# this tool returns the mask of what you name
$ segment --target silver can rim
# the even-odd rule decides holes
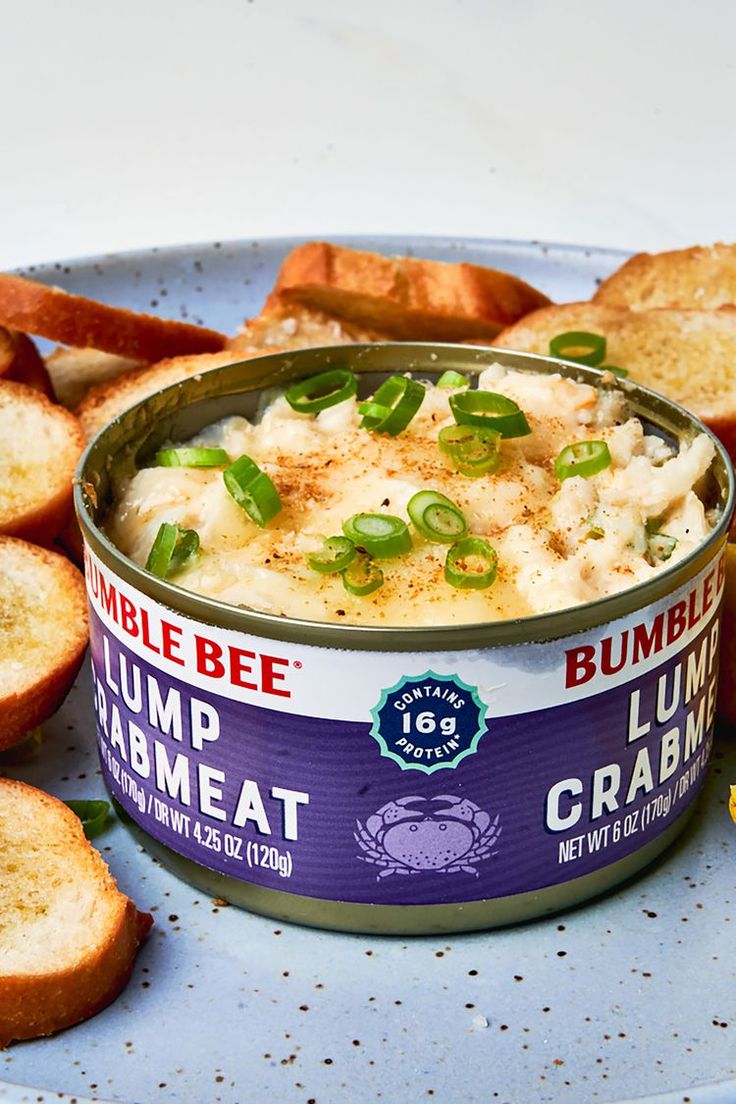
[[[213,369],[161,390],[123,412],[93,438],[80,459],[75,479],[74,504],[85,542],[108,568],[139,592],[199,622],[261,638],[340,649],[393,652],[464,651],[503,645],[550,641],[608,623],[664,598],[699,572],[726,543],[736,497],[734,471],[726,449],[711,430],[677,403],[635,382],[580,365],[537,354],[515,352],[494,347],[425,343],[374,343],[310,348],[256,357]],[[339,364],[361,374],[386,375],[409,371],[431,378],[449,369],[476,375],[493,362],[521,371],[554,374],[624,395],[629,413],[683,442],[702,432],[712,439],[717,453],[711,468],[719,489],[721,517],[708,538],[687,557],[645,582],[595,601],[525,618],[456,625],[378,627],[304,620],[241,608],[204,597],[150,574],[121,553],[102,529],[103,504],[115,466],[132,470],[136,457],[166,439],[179,414],[242,396],[251,396]]]

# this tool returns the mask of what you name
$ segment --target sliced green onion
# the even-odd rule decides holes
[[[500,450],[501,434],[497,430],[473,425],[456,425],[443,427],[438,436],[438,444],[441,451],[450,458],[453,464],[460,473],[470,477],[477,477],[497,470],[500,462]]]
[[[511,438],[529,435],[531,431],[526,418],[516,402],[502,395],[486,391],[468,391],[450,396],[449,402],[457,424],[477,426],[497,431],[503,438]]]
[[[443,373],[437,380],[436,387],[449,389],[458,388],[465,388],[469,386],[469,381],[467,377],[457,371],[449,370]]]
[[[455,543],[448,551],[444,571],[446,582],[459,589],[484,589],[492,585],[496,577],[497,567],[497,553],[483,538],[467,537]]]
[[[620,378],[626,378],[630,375],[627,369],[612,365],[601,365],[599,370],[609,372]]]
[[[671,557],[678,543],[677,538],[663,533],[655,532],[648,537],[648,553],[651,562],[665,562]]]
[[[87,838],[92,838],[98,835],[104,828],[111,806],[106,800],[71,800],[64,802],[78,817],[82,823],[82,827]]]
[[[569,445],[562,449],[555,461],[555,472],[559,480],[563,481],[574,476],[581,476],[587,478],[596,474],[610,466],[611,458],[607,444],[602,441],[581,441]]]
[[[172,569],[177,570],[183,567],[188,561],[196,556],[199,551],[200,545],[199,535],[195,530],[178,527],[179,531],[179,539],[174,549],[171,564]]]
[[[361,402],[358,406],[358,413],[362,415],[361,428],[372,428],[389,417],[391,411],[389,407],[369,400]]]
[[[232,463],[224,474],[224,477],[231,473],[234,479],[240,484],[246,485],[256,477],[261,470],[256,462],[246,455],[242,455],[239,459]],[[226,485],[229,478],[225,478]]]
[[[406,524],[403,520],[392,515],[369,513],[358,513],[347,519],[343,524],[343,532],[358,548],[363,549],[371,556],[377,558],[387,558],[403,554],[412,548],[412,540]]]
[[[319,412],[346,400],[357,393],[357,380],[354,373],[346,369],[333,369],[318,374],[291,386],[285,393],[285,399],[295,411],[306,414]]]
[[[356,551],[353,541],[346,537],[336,535],[325,539],[322,552],[310,554],[307,558],[310,567],[321,574],[337,573],[343,571],[355,557]]]
[[[278,491],[268,475],[249,457],[244,454],[223,472],[223,478],[229,494],[259,527],[264,527],[283,507]]]
[[[605,536],[605,529],[601,523],[601,519],[598,511],[594,510],[587,518],[585,524],[586,528],[584,532],[584,539],[596,540],[601,539]]]
[[[185,529],[178,525],[165,522],[160,525],[146,562],[146,570],[164,579],[177,570],[181,569],[199,550],[199,536],[194,529]]]
[[[341,574],[344,587],[350,593],[357,596],[365,596],[375,591],[383,585],[384,577],[382,570],[376,565],[366,553],[359,553]]]
[[[405,376],[396,375],[390,377],[381,384],[370,401],[359,405],[358,410],[363,416],[361,427],[376,432],[396,436],[408,426],[422,404],[426,391],[422,384]]]
[[[156,465],[170,467],[181,467],[204,468],[229,465],[230,459],[226,451],[220,448],[190,447],[178,447],[161,450],[156,453],[155,459]]]
[[[467,535],[467,524],[461,512],[450,499],[438,492],[431,490],[417,492],[408,502],[407,511],[415,527],[428,540],[438,543],[452,543]]]
[[[571,331],[557,335],[550,340],[549,347],[550,355],[558,358],[593,367],[600,366],[605,358],[607,342],[605,336],[583,331]]]
[[[173,554],[179,535],[178,526],[164,522],[160,526],[152,545],[146,563],[146,570],[162,578],[166,578],[169,571]]]

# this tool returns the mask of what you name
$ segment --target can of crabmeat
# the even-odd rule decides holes
[[[623,393],[626,407],[649,431],[676,442],[707,430],[681,408],[633,383],[543,357],[470,347],[403,344],[341,347],[267,356],[206,373],[160,392],[122,415],[93,440],[81,463],[75,503],[84,538],[91,621],[91,660],[100,759],[105,782],[124,818],[146,847],[179,876],[212,894],[262,914],[325,928],[386,933],[427,933],[492,927],[552,913],[603,892],[650,863],[682,830],[705,777],[713,738],[724,549],[733,505],[733,471],[722,445],[699,492],[718,521],[696,552],[630,590],[560,612],[487,624],[389,628],[307,622],[244,609],[197,596],[140,568],[111,545],[103,527],[119,484],[168,440],[185,440],[222,416],[256,416],[263,390],[337,366],[355,370],[367,394],[389,374],[409,371],[429,380],[450,369],[473,375],[495,361],[521,371],[552,372]]]

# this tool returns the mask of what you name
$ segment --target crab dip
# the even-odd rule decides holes
[[[352,372],[337,372],[265,396],[259,418],[226,417],[184,444],[172,445],[121,485],[107,533],[124,555],[193,592],[234,605],[311,621],[384,626],[434,626],[517,618],[578,606],[640,584],[695,550],[716,523],[696,492],[716,453],[711,437],[703,433],[677,445],[646,433],[641,421],[627,415],[625,396],[615,388],[600,389],[559,375],[517,371],[493,363],[478,375],[477,390],[455,372],[433,384],[398,375],[366,401],[358,398]]]

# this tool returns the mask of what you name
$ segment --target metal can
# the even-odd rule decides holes
[[[720,442],[703,493],[720,517],[711,534],[693,554],[629,590],[564,611],[502,622],[429,628],[386,628],[306,622],[230,606],[193,594],[138,567],[112,545],[102,528],[117,484],[167,440],[184,440],[227,414],[255,415],[262,390],[336,366],[352,368],[367,391],[396,371],[432,378],[449,369],[473,375],[494,361],[521,371],[554,372],[604,388],[622,388],[629,413],[658,435],[681,441],[709,431],[680,407],[638,385],[552,359],[486,348],[400,344],[313,349],[259,358],[206,373],[160,392],[119,417],[92,442],[81,462],[75,504],[85,541],[97,731],[103,776],[119,810],[150,851],[187,882],[261,914],[326,928],[385,933],[425,933],[485,928],[547,915],[602,893],[650,863],[683,829],[706,773],[713,738],[724,549],[734,501],[733,470]]]

